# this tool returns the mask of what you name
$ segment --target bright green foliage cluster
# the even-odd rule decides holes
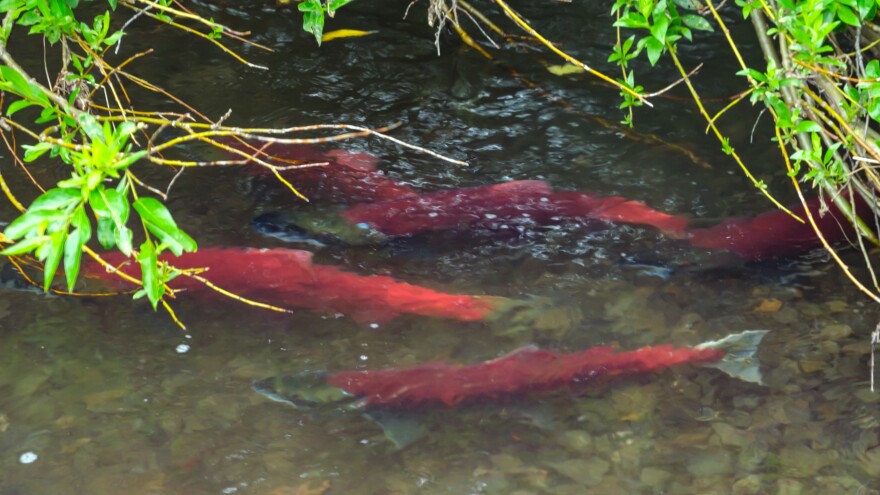
[[[618,63],[623,72],[623,78],[618,81],[638,93],[642,93],[643,87],[635,85],[633,72],[627,62],[637,57],[644,51],[652,65],[656,64],[667,49],[674,49],[675,43],[682,38],[692,41],[692,29],[710,31],[714,29],[702,16],[690,13],[681,15],[678,10],[696,10],[695,0],[678,0],[671,2],[664,0],[617,0],[612,7],[612,14],[617,15],[615,27],[647,31],[645,35],[636,40],[636,35],[632,35],[621,42],[616,43],[609,61]],[[623,101],[621,105],[621,109],[629,109],[623,124],[632,126],[632,107],[641,106],[642,102],[629,93],[622,92]]]
[[[853,187],[873,206],[871,189],[876,189],[877,179],[856,161],[880,162],[880,134],[876,130],[880,121],[880,63],[877,59],[880,36],[873,34],[879,30],[874,23],[880,0],[735,0],[744,18],[752,22],[767,64],[763,69],[745,66],[736,44],[711,0],[617,0],[611,11],[618,16],[615,26],[638,31],[616,45],[609,60],[621,66],[626,86],[635,87],[629,62],[644,51],[652,65],[667,52],[688,82],[675,54],[676,44],[683,38],[691,40],[691,29],[712,31],[712,24],[721,26],[733,53],[742,64],[738,74],[745,77],[749,87],[747,92],[752,104],[762,103],[773,116],[779,141],[793,178],[808,181],[825,191],[868,239],[878,242],[872,231],[855,214],[852,205],[841,199],[840,187]],[[624,93],[621,108],[630,109],[625,122],[632,123],[632,108],[641,102]],[[688,81],[693,97],[713,129],[718,116],[711,118],[706,114],[698,95]],[[736,156],[727,138],[717,133],[725,153]],[[753,178],[755,184],[760,187],[764,184]]]
[[[842,53],[838,38],[849,28],[861,29],[874,21],[879,0],[735,0],[745,19],[756,16],[769,20],[767,30],[759,33],[768,65],[763,69],[744,67],[737,73],[748,78],[751,103],[763,103],[772,112],[783,143],[793,149],[788,156],[793,161],[791,174],[823,187],[832,187],[847,183],[852,178],[852,167],[845,162],[853,156],[865,156],[877,151],[878,141],[866,122],[880,123],[880,61],[863,59],[860,52]],[[615,26],[644,32],[633,50],[634,35],[617,44],[609,60],[618,64],[623,70],[627,84],[633,85],[628,62],[645,50],[651,64],[655,64],[664,51],[674,50],[680,38],[691,39],[690,29],[713,30],[706,18],[695,14],[680,15],[679,10],[699,11],[708,14],[710,9],[697,0],[618,0],[611,11],[619,16]],[[640,103],[624,94],[623,109]],[[808,164],[807,171],[801,176],[801,167]],[[859,127],[868,129],[867,133],[856,132]],[[736,45],[730,40],[732,49],[736,52]]]
[[[110,48],[121,43],[125,32],[111,28],[116,9],[130,10],[133,17],[144,16],[203,38],[232,53],[217,41],[227,32],[223,26],[180,9],[173,0],[107,0],[106,9],[85,23],[77,18],[78,7],[96,0],[0,0],[0,91],[4,92],[5,114],[0,117],[0,132],[18,132],[30,139],[9,140],[24,143],[19,157],[26,166],[40,158],[57,160],[69,166],[70,177],[55,184],[30,204],[19,218],[9,224],[0,238],[6,246],[1,255],[17,256],[31,253],[44,264],[43,290],[49,290],[59,269],[63,267],[68,292],[74,289],[84,252],[94,237],[105,249],[116,249],[140,263],[143,287],[134,297],[147,296],[155,309],[167,290],[167,282],[181,274],[159,258],[166,251],[176,255],[197,250],[196,242],[180,228],[162,201],[146,196],[145,186],[138,179],[132,166],[148,161],[161,165],[172,163],[159,154],[175,144],[191,140],[210,141],[212,133],[228,136],[236,132],[212,123],[169,121],[160,113],[103,110],[91,104],[92,93],[119,94],[123,80],[151,89],[150,85],[109,64]],[[43,86],[24,71],[7,48],[12,36],[26,33],[41,37],[61,53],[62,66],[52,88]],[[303,28],[321,42],[325,14],[330,16],[352,0],[306,0],[298,5],[304,16]],[[169,125],[188,134],[163,143],[152,141]],[[20,205],[0,173],[0,186],[13,204]],[[132,230],[132,209],[142,228]],[[235,54],[231,55],[240,61],[258,68]],[[198,30],[184,24],[196,24]],[[106,76],[115,72],[115,80]],[[154,189],[148,194],[162,194]]]
[[[332,18],[337,10],[354,0],[330,0],[326,2],[322,0],[304,0],[298,4],[298,10],[303,13],[303,30],[314,35],[318,45],[321,44],[325,19],[325,13]]]
[[[48,290],[62,261],[68,291],[72,291],[79,273],[83,249],[96,233],[98,242],[106,249],[115,248],[130,257],[134,252],[133,243],[134,233],[128,224],[132,207],[137,212],[144,228],[144,238],[138,257],[142,267],[144,288],[139,295],[147,295],[155,308],[164,293],[164,285],[175,273],[160,273],[157,255],[166,249],[178,255],[185,251],[194,251],[197,247],[193,239],[177,226],[166,207],[156,199],[138,196],[132,182],[129,168],[147,155],[148,151],[134,149],[131,137],[141,126],[135,122],[93,115],[76,107],[75,101],[94,84],[94,55],[70,50],[65,79],[73,87],[66,99],[33,81],[16,66],[6,50],[6,44],[13,32],[13,25],[26,26],[31,34],[40,34],[52,43],[85,43],[95,54],[117,42],[124,33],[110,31],[110,11],[97,15],[91,24],[75,20],[74,9],[80,3],[76,0],[1,0],[0,13],[5,15],[1,39],[4,65],[0,66],[0,88],[12,102],[7,108],[3,122],[31,136],[37,143],[24,146],[23,160],[27,164],[45,155],[70,165],[70,178],[61,181],[34,200],[22,215],[7,226],[3,234],[15,243],[0,254],[20,255],[32,252],[44,265],[44,289]],[[27,107],[39,108],[39,116],[34,120],[39,132],[11,118]],[[110,9],[116,9],[116,0],[109,0]]]

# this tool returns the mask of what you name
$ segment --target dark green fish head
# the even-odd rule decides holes
[[[272,400],[288,404],[298,409],[310,409],[321,406],[353,406],[355,397],[341,388],[326,384],[326,373],[320,372],[306,372],[295,375],[278,376],[256,381],[252,385],[255,391]]]
[[[326,383],[326,373],[318,372],[306,372],[299,374],[273,377],[257,381],[252,384],[254,390],[269,399],[287,404],[301,410],[355,409],[382,428],[384,435],[398,450],[402,449],[420,439],[426,432],[419,419],[405,412],[377,410],[363,411],[359,409],[357,398],[344,390]]]

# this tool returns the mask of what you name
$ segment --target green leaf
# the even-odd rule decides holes
[[[42,142],[35,145],[23,145],[25,152],[23,158],[24,162],[31,162],[35,160],[46,152],[52,149],[54,145],[50,143],[46,142]]]
[[[656,64],[660,57],[663,51],[664,47],[663,43],[662,43],[652,36],[651,38],[645,38],[646,40],[645,45],[647,49],[647,54],[650,62],[652,66]]]
[[[27,107],[32,106],[37,104],[29,100],[18,100],[9,105],[6,114],[7,116],[11,116],[17,112]]]
[[[126,196],[113,189],[106,189],[101,185],[90,193],[90,203],[95,214],[98,219],[98,238],[102,245],[108,249],[116,245],[127,256],[131,255],[132,243],[131,245],[132,233],[126,226],[130,212],[130,206]]]
[[[140,263],[144,290],[154,309],[155,310],[164,292],[164,288],[159,278],[157,253],[152,241],[148,240],[141,244],[139,253],[137,258]],[[137,209],[137,202],[134,207]]]
[[[869,61],[865,67],[865,73],[867,78],[872,79],[876,79],[880,78],[880,61],[874,60]]]
[[[78,230],[81,238],[81,243],[84,244],[90,240],[92,235],[92,230],[88,215],[87,215],[84,207],[81,206],[75,210],[71,218],[71,227]]]
[[[146,150],[143,150],[132,153],[128,153],[120,160],[113,163],[112,168],[115,170],[125,169],[134,163],[142,158],[147,155],[148,151]]]
[[[851,8],[841,4],[837,4],[837,17],[843,22],[851,26],[858,27],[861,23],[858,17]]]
[[[629,14],[621,18],[612,25],[615,27],[623,27],[633,29],[648,29],[650,26],[646,18],[641,14],[634,12],[630,12]]]
[[[320,0],[305,0],[300,2],[297,7],[300,12],[323,12],[323,7]]]
[[[82,242],[82,233],[77,229],[72,232],[66,239],[64,251],[64,268],[68,292],[73,292],[80,268],[82,250],[84,242]]]
[[[120,251],[127,255],[130,255],[132,251],[133,232],[125,226],[120,227],[116,226],[114,233],[116,244]]]
[[[97,224],[97,235],[99,243],[106,249],[112,249],[116,244],[115,225],[108,215],[103,217],[98,217]]]
[[[0,66],[0,78],[10,84],[14,92],[22,96],[29,97],[31,96],[31,87],[23,75],[17,71],[7,66]]]
[[[44,291],[48,291],[57,270],[64,249],[65,231],[59,230],[50,235],[49,243],[50,247],[46,258],[44,262]]]
[[[700,2],[696,0],[674,0],[674,4],[681,8],[694,11],[699,10],[702,6]]]
[[[794,131],[798,133],[805,132],[821,132],[822,128],[815,122],[811,120],[804,120],[799,122],[795,128]]]
[[[49,240],[49,236],[36,236],[34,237],[28,238],[16,243],[0,252],[0,255],[11,256],[28,253]]]
[[[64,188],[53,188],[38,197],[30,206],[27,211],[56,210],[62,210],[80,202],[82,199],[81,193],[78,189]]]
[[[688,14],[683,16],[682,17],[682,22],[687,26],[693,29],[702,31],[713,32],[714,28],[708,20],[701,16],[692,14]]]
[[[22,4],[24,0],[2,0],[0,3],[0,12],[6,12],[15,8]]]
[[[196,250],[197,245],[193,239],[178,227],[164,204],[153,198],[139,198],[133,205],[147,228],[151,232],[177,256],[181,255],[184,251],[191,252]]]
[[[651,26],[650,31],[653,37],[657,39],[661,44],[665,44],[666,40],[666,34],[670,24],[669,19],[663,13],[658,16],[654,15],[655,24]]]
[[[353,1],[354,0],[330,0],[327,6],[328,13],[332,15],[335,11]]]
[[[4,234],[9,238],[15,240],[23,237],[43,223],[47,225],[51,222],[65,218],[66,214],[52,210],[28,211],[16,219],[6,227]]]
[[[315,36],[318,46],[320,46],[322,37],[324,22],[324,15],[323,10],[315,11],[310,10],[303,13],[303,27],[304,31],[311,33]],[[299,6],[303,6],[302,2]]]
[[[90,114],[86,113],[80,113],[76,118],[77,122],[80,126],[83,132],[93,141],[98,141],[106,144],[102,127],[98,122],[96,118]]]

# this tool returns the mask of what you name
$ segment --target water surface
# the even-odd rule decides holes
[[[547,298],[553,303],[530,329],[510,336],[498,326],[403,316],[376,329],[353,320],[300,311],[291,316],[264,312],[221,300],[182,298],[174,306],[190,329],[185,335],[164,315],[125,298],[73,299],[6,290],[0,299],[0,453],[0,494],[344,494],[875,493],[880,472],[876,411],[878,396],[867,389],[868,336],[879,316],[821,253],[794,260],[749,265],[706,257],[648,229],[620,226],[596,232],[574,227],[534,229],[514,239],[437,235],[398,251],[375,249],[325,249],[315,259],[362,273],[386,273],[414,283],[454,292]],[[503,66],[486,63],[479,54],[444,40],[439,57],[418,3],[403,21],[401,4],[373,2],[344,9],[326,28],[379,29],[376,35],[315,46],[312,36],[300,32],[298,14],[254,7],[202,8],[217,20],[255,32],[255,40],[276,50],[271,55],[244,47],[249,59],[272,68],[267,72],[244,68],[215,49],[145,22],[132,25],[125,50],[156,48],[156,56],[139,64],[137,70],[215,118],[233,109],[229,123],[244,126],[283,126],[334,122],[374,126],[403,122],[394,136],[471,163],[462,169],[372,138],[336,145],[377,156],[388,175],[427,190],[490,184],[513,179],[543,178],[557,188],[639,198],[663,211],[688,213],[708,221],[732,214],[752,214],[771,208],[703,131],[704,123],[678,90],[637,114],[638,130],[683,146],[713,166],[707,170],[673,149],[632,140],[587,116],[599,116],[613,123],[621,119],[616,92],[584,77],[557,78],[542,67],[560,62],[540,50],[511,49],[498,53]],[[660,343],[693,344],[753,327],[772,330],[761,353],[767,386],[739,383],[711,369],[681,368],[576,394],[566,392],[499,405],[478,404],[453,411],[423,411],[428,436],[399,452],[372,422],[353,413],[298,411],[252,392],[252,380],[310,370],[406,366],[437,359],[471,362],[488,359],[533,342],[562,351],[609,343],[627,349]],[[177,219],[204,245],[281,246],[281,242],[253,233],[247,222],[261,212],[305,207],[282,189],[235,169],[187,171],[175,185],[169,202]],[[612,33],[606,7],[587,3],[531,6],[522,13],[572,53],[604,69]],[[762,120],[749,140],[758,112],[741,106],[722,122],[733,143],[759,175],[786,199],[786,180]],[[743,89],[718,35],[699,35],[696,44],[681,51],[689,67],[706,62],[695,80],[707,98],[726,98]],[[645,86],[656,90],[676,79],[673,68],[637,65]],[[620,262],[626,258],[663,267],[685,265],[666,280],[648,267]],[[524,85],[507,67],[540,84],[542,92]],[[576,112],[549,101],[545,93],[568,102]],[[744,49],[754,61],[758,52],[745,40]],[[194,147],[180,152],[197,157],[206,150]],[[169,175],[143,172],[161,184]],[[734,33],[748,33],[748,25],[738,22]],[[8,179],[25,188],[22,176]]]

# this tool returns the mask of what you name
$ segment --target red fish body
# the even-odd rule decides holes
[[[286,307],[305,308],[331,314],[348,314],[361,321],[377,323],[387,321],[400,314],[413,314],[454,319],[462,321],[478,321],[490,316],[513,301],[499,297],[450,294],[403,282],[386,276],[361,276],[332,266],[313,264],[311,252],[289,249],[201,248],[196,252],[185,254],[179,257],[163,256],[163,260],[180,269],[209,268],[201,276],[218,286],[239,295],[267,303]],[[193,291],[210,290],[200,282],[184,276],[179,276],[169,283],[172,288]],[[117,279],[96,262],[86,265],[86,273],[103,278]],[[120,253],[108,253],[101,256],[113,266],[127,261]],[[140,269],[138,265],[129,264],[120,267],[121,271],[140,278]]]
[[[310,238],[325,241],[329,237],[353,245],[374,243],[379,238],[410,236],[434,231],[526,223],[533,225],[550,225],[564,222],[599,223],[626,223],[650,226],[676,237],[681,236],[687,224],[687,218],[662,213],[642,203],[618,197],[601,197],[586,193],[566,191],[554,191],[546,182],[538,180],[523,180],[485,186],[445,190],[370,203],[360,203],[332,214],[307,212],[294,214],[286,219],[270,214],[261,217],[257,223],[264,232],[299,240]]]
[[[271,378],[254,384],[256,390],[271,398],[296,405],[302,404],[317,405],[321,399],[352,400],[358,408],[412,409],[426,407],[453,407],[463,403],[479,401],[496,402],[524,395],[586,385],[601,379],[627,375],[655,373],[674,366],[689,364],[715,367],[735,377],[749,382],[760,383],[761,378],[756,355],[758,345],[767,332],[751,330],[693,347],[655,346],[619,352],[610,347],[596,347],[573,353],[563,353],[528,347],[489,361],[466,365],[435,362],[409,368],[392,368],[377,370],[354,370],[309,375],[303,380],[304,375]]]
[[[579,192],[554,192],[546,182],[537,180],[525,180],[478,187],[447,190],[381,202],[355,205],[343,211],[341,215],[353,224],[363,223],[384,234],[391,236],[413,235],[429,231],[449,229],[481,223],[491,223],[520,220],[546,225],[566,221],[597,221],[648,225],[668,232],[682,232],[687,223],[686,219],[656,211],[642,203],[618,197],[601,197]]]
[[[256,143],[252,145],[257,151],[251,149],[239,142],[230,140],[226,144],[274,165],[290,168],[292,164],[327,163],[327,165],[285,169],[281,174],[309,199],[321,200],[329,202],[346,203],[385,201],[419,194],[406,184],[389,177],[375,167],[379,160],[374,156],[364,153],[355,153],[339,150],[324,152],[307,145],[272,144],[267,145]],[[252,170],[258,171],[262,175],[271,174],[270,170],[252,162]]]
[[[283,159],[303,161],[331,161],[331,166],[292,170],[285,173],[309,196],[338,202],[357,203],[341,212],[343,232],[329,232],[330,236],[339,234],[343,242],[358,243],[362,233],[356,226],[365,226],[385,236],[407,236],[431,231],[478,226],[491,226],[506,222],[528,221],[538,225],[556,224],[562,221],[620,223],[649,226],[675,238],[685,237],[691,245],[700,248],[729,251],[747,260],[757,260],[792,255],[820,247],[821,243],[809,223],[801,223],[782,211],[776,210],[755,216],[730,218],[708,228],[688,228],[688,217],[660,212],[640,202],[618,197],[602,197],[589,193],[574,191],[554,191],[542,180],[517,181],[487,186],[420,193],[403,183],[390,179],[375,167],[379,159],[363,153],[350,153],[340,150],[323,153],[306,146],[270,145],[263,151]],[[830,203],[826,209],[818,197],[790,209],[802,219],[807,208],[811,212],[824,236],[832,243],[854,238],[855,233],[844,216]],[[857,209],[863,218],[869,215],[864,201],[858,198]],[[306,224],[301,229],[317,238],[322,234]],[[377,239],[367,235],[360,242],[371,243]]]
[[[413,408],[424,406],[438,406],[451,407],[478,400],[492,401],[563,388],[599,378],[626,374],[653,373],[675,365],[687,363],[699,364],[719,361],[724,355],[724,351],[713,349],[674,348],[668,345],[617,353],[611,347],[594,347],[581,352],[566,354],[534,348],[526,348],[487,362],[468,365],[453,365],[442,362],[430,363],[412,368],[365,371],[346,371],[329,374],[325,381],[357,398],[361,407],[380,407]]]
[[[749,260],[765,259],[782,256],[788,256],[821,247],[821,243],[812,226],[807,220],[805,210],[809,210],[820,230],[829,242],[833,244],[849,239],[855,239],[855,232],[845,216],[832,204],[827,204],[827,211],[823,211],[825,205],[819,197],[806,201],[806,208],[802,205],[791,208],[793,213],[804,219],[804,223],[799,222],[783,211],[775,210],[752,217],[740,217],[727,219],[714,226],[707,228],[688,230],[688,241],[694,246],[702,248],[727,250]],[[857,201],[857,211],[863,218],[870,213],[863,201]]]

